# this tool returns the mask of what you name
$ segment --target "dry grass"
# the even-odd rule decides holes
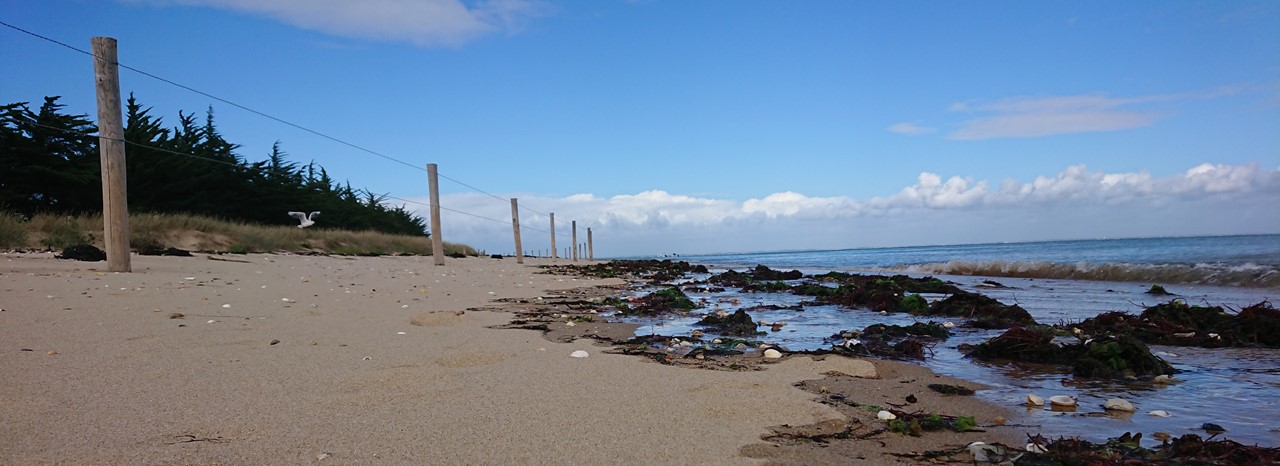
[[[185,214],[139,214],[130,214],[130,247],[135,250],[146,247],[175,248],[193,251],[222,253],[279,252],[315,252],[345,255],[424,255],[432,253],[431,240],[426,237],[394,235],[370,231],[351,231],[317,228],[301,229],[291,226],[269,226],[248,224]],[[103,223],[101,215],[68,216],[38,215],[25,221],[10,213],[0,211],[0,249],[60,249],[77,244],[92,244],[103,248]],[[477,251],[467,245],[444,243],[445,254],[477,255]]]

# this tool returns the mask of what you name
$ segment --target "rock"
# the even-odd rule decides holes
[[[1147,413],[1148,414],[1152,416],[1161,417],[1169,417],[1172,415],[1168,412],[1163,410],[1154,410]]]
[[[1104,409],[1129,412],[1135,412],[1136,410],[1134,406],[1129,402],[1123,399],[1117,398],[1113,398],[1105,401],[1103,405]]]
[[[782,353],[775,349],[768,349],[764,351],[764,357],[767,359],[778,359],[782,357]]]
[[[1027,406],[1044,406],[1045,402],[1043,398],[1034,394],[1026,394]]]
[[[586,351],[582,350],[578,350],[571,353],[570,356],[574,358],[587,358],[590,356],[589,355]]]
[[[1225,432],[1227,430],[1221,426],[1217,424],[1211,423],[1205,423],[1201,425],[1201,429],[1205,430],[1206,432],[1215,433]]]
[[[877,413],[877,418],[884,421],[892,420],[898,417],[889,411],[882,410]]]

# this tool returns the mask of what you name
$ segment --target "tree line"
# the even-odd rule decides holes
[[[321,211],[320,223],[328,227],[412,235],[429,235],[425,222],[401,206],[387,206],[386,197],[333,179],[321,165],[290,162],[277,140],[265,161],[249,162],[235,152],[240,146],[226,140],[218,131],[211,106],[203,119],[179,110],[177,124],[169,127],[129,95],[124,129],[129,210],[134,212],[187,213],[249,223],[284,224],[297,221],[285,215],[290,210]],[[38,213],[71,214],[102,212],[100,155],[96,125],[84,115],[68,115],[57,96],[47,97],[36,111],[26,101],[0,106],[0,209],[28,218]]]

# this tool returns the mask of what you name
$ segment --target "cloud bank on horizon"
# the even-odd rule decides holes
[[[814,197],[791,191],[740,201],[696,197],[657,190],[606,197],[580,194],[559,198],[521,197],[521,205],[534,206],[540,212],[556,212],[558,246],[570,245],[569,221],[578,221],[580,243],[585,241],[585,228],[591,227],[598,238],[609,238],[596,248],[611,257],[668,253],[744,252],[804,248],[837,248],[937,244],[945,238],[961,238],[961,242],[1019,241],[1107,236],[1151,236],[1217,234],[1229,230],[1215,227],[1212,222],[1231,222],[1232,229],[1271,233],[1280,229],[1280,216],[1274,215],[1274,205],[1280,205],[1280,168],[1204,163],[1175,176],[1156,178],[1146,172],[1106,173],[1079,165],[1025,182],[1009,179],[998,183],[955,176],[944,179],[936,173],[921,172],[916,183],[890,195],[862,200],[842,196]],[[509,207],[483,194],[456,194],[442,197],[442,206],[487,217],[444,213],[444,237],[494,251],[510,252],[510,229],[491,220],[509,218]],[[521,220],[527,238],[548,235],[548,217],[525,211]],[[1115,223],[1111,229],[1079,229],[1074,222],[1110,216]],[[1001,233],[1003,229],[1017,230],[1011,234]]]

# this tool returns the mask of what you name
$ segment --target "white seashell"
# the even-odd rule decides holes
[[[719,339],[713,339],[712,342],[714,344],[719,344],[723,343],[723,340]]]
[[[1135,407],[1129,402],[1123,399],[1117,398],[1113,398],[1105,401],[1104,406],[1103,404],[1104,409],[1109,410],[1132,412],[1136,411]]]
[[[888,314],[888,311],[880,311],[880,315],[885,316],[889,315]]]
[[[1171,376],[1162,374],[1157,376],[1153,378],[1152,382],[1158,384],[1166,384],[1171,383],[1175,381]]]
[[[1076,406],[1076,401],[1074,397],[1063,395],[1050,397],[1050,403],[1054,405],[1061,406]]]
[[[1044,406],[1045,402],[1043,398],[1034,394],[1027,394],[1026,397],[1027,401],[1027,405],[1032,406]]]
[[[287,302],[292,302],[292,300],[288,298],[282,298],[281,301],[284,302],[289,303]]]
[[[220,307],[225,308],[229,308],[232,306],[229,304],[224,304]]]
[[[396,333],[398,334],[396,335],[405,335],[408,333],[401,331]]]
[[[953,328],[957,325],[956,324],[952,322],[945,322],[943,325],[944,328],[949,328],[947,329]]]
[[[1163,410],[1154,410],[1147,413],[1148,414],[1152,416],[1161,417],[1169,417],[1172,415],[1168,412]]]
[[[210,323],[208,324],[219,322],[216,320],[211,320],[213,319],[209,320],[205,323]]]
[[[585,358],[589,357],[589,355],[586,351],[582,350],[578,350],[571,353],[570,356],[574,358]]]
[[[568,327],[575,327],[576,325],[576,323],[572,321],[568,321],[565,325]]]
[[[775,349],[771,349],[764,350],[764,357],[768,359],[778,359],[782,357],[782,353]]]
[[[1026,451],[1034,453],[1047,453],[1047,450],[1043,447],[1035,443],[1026,443]]]
[[[885,410],[878,411],[877,418],[885,421],[896,419],[896,415],[890,412]]]

